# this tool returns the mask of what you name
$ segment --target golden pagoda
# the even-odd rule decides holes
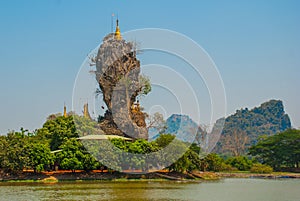
[[[119,21],[117,18],[116,24],[117,22],[116,26],[116,30],[114,36],[115,34],[115,39],[117,40],[121,40],[122,38],[119,26]]]
[[[88,103],[87,103],[83,105],[85,106],[84,107],[83,110],[84,108],[83,112],[83,116],[86,118],[91,119],[91,118],[88,108]]]
[[[63,115],[66,119],[67,116],[66,105],[64,105],[64,111]]]

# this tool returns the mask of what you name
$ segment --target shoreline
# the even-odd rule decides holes
[[[268,174],[261,174],[246,172],[196,172],[188,173],[170,172],[160,171],[156,172],[139,174],[122,173],[118,172],[108,173],[110,172],[68,172],[45,172],[39,173],[25,172],[18,174],[12,174],[4,173],[0,174],[0,182],[31,182],[52,183],[72,181],[76,182],[81,181],[114,181],[118,182],[125,181],[175,181],[192,182],[196,182],[218,180],[228,178],[247,178],[276,179],[300,179],[300,173],[276,172]]]
[[[253,178],[272,179],[285,179],[283,178],[290,179],[300,179],[300,173],[282,172],[265,173],[261,173],[235,172],[219,172],[215,174],[219,175],[222,178]]]
[[[129,173],[111,172],[113,173],[105,172],[46,172],[38,173],[28,172],[24,172],[19,174],[0,174],[0,182],[36,182],[53,183],[67,181],[136,181],[140,180],[151,181],[151,180],[156,181],[172,180],[177,181],[187,181],[191,180],[192,182],[195,178],[190,175],[176,172],[168,172],[136,173],[131,174]]]

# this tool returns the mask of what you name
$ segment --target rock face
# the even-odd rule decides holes
[[[204,140],[202,139],[204,132],[199,125],[195,122],[187,115],[176,114],[172,114],[166,121],[166,129],[163,133],[171,134],[176,136],[176,138],[182,141],[191,143],[193,142],[197,143],[202,146]],[[160,136],[159,132],[158,134],[151,136],[151,141],[156,139]]]
[[[103,40],[96,57],[96,78],[99,84],[99,86],[103,95],[103,99],[107,107],[104,117],[100,121],[100,128],[107,134],[111,134],[129,137],[137,139],[141,138],[148,139],[148,135],[145,120],[145,114],[140,109],[139,103],[136,102],[136,98],[139,94],[143,87],[139,81],[140,71],[140,62],[136,57],[136,53],[133,43],[120,39],[115,39],[114,34],[108,34]]]
[[[235,149],[239,149],[240,154],[244,154],[250,146],[256,144],[258,139],[263,135],[269,136],[286,130],[291,128],[291,122],[289,116],[285,114],[284,107],[282,101],[278,100],[270,100],[270,101],[263,103],[260,107],[256,107],[252,110],[248,110],[248,108],[237,110],[236,113],[226,118],[223,130],[221,134],[221,137],[214,151],[218,153],[226,154],[230,154],[231,150]],[[224,119],[220,119],[220,121],[224,121]]]
[[[167,126],[165,133],[168,133],[176,135],[181,140],[186,141],[193,142],[200,127],[187,115],[173,114],[168,118],[166,122]]]
[[[168,133],[176,135],[177,138],[184,141],[189,141],[195,138],[194,142],[201,146],[203,152],[215,152],[221,154],[237,155],[246,154],[248,148],[252,145],[256,144],[259,138],[264,135],[273,135],[291,128],[291,124],[289,116],[285,113],[282,101],[278,100],[271,100],[264,103],[259,107],[256,107],[251,110],[246,109],[237,110],[236,113],[226,118],[219,119],[214,125],[213,129],[209,133],[205,127],[201,127],[188,116],[184,115],[174,114],[169,117],[166,122],[167,128],[164,133]],[[152,140],[158,138],[160,134],[150,136]]]

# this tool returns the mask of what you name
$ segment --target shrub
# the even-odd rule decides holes
[[[207,167],[207,169],[206,170],[211,171],[215,171],[217,172],[222,170],[222,166],[223,160],[220,156],[214,153],[211,153],[209,154],[204,158],[203,163],[205,163]],[[203,170],[205,171],[205,169]]]
[[[229,164],[227,164],[223,162],[221,165],[221,170],[220,168],[221,171],[230,172],[237,171],[238,169],[234,167],[233,167]]]
[[[273,172],[273,168],[270,166],[257,163],[255,165],[254,163],[250,170],[250,172],[255,173],[271,173]]]
[[[233,157],[229,158],[226,160],[226,164],[232,165],[231,166],[236,168],[241,171],[245,171],[250,170],[250,169],[252,166],[252,160],[251,160],[244,156],[236,156],[238,157]]]

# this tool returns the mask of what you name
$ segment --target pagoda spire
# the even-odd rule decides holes
[[[64,111],[63,115],[66,119],[67,115],[66,106],[64,103]]]
[[[116,30],[114,36],[115,34],[115,39],[117,40],[121,40],[122,38],[119,26],[119,21],[117,17],[116,24]]]
[[[84,104],[83,116],[86,118],[91,119],[91,118],[88,108],[88,103]]]

